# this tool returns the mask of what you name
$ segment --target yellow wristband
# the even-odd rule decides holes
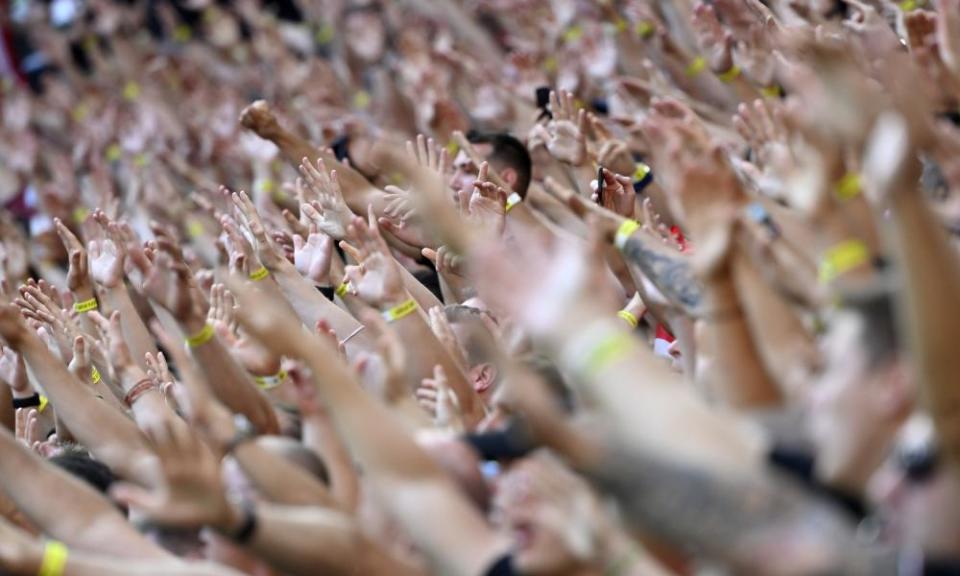
[[[49,400],[46,396],[41,394],[39,397],[38,413],[43,413],[49,404]]]
[[[269,272],[265,267],[261,266],[261,267],[250,274],[250,279],[254,281],[261,281],[269,276]]]
[[[858,240],[851,240],[840,243],[826,251],[822,259],[819,269],[819,276],[820,282],[826,284],[855,268],[869,262],[870,254],[866,245]]]
[[[726,83],[730,83],[736,79],[741,75],[741,70],[737,65],[733,65],[730,69],[724,72],[717,75],[720,80]]]
[[[862,187],[861,177],[858,173],[852,172],[844,175],[837,183],[835,188],[835,192],[838,198],[843,201],[849,200],[860,194]]]
[[[98,303],[95,297],[87,300],[79,302],[75,302],[73,306],[74,310],[78,313],[84,313],[99,309],[98,308]]]
[[[262,390],[270,390],[278,387],[287,379],[287,373],[285,370],[281,370],[276,375],[268,376],[255,376],[254,379],[258,387]]]
[[[101,382],[101,376],[98,370],[94,365],[91,369],[91,379],[93,384],[97,384]]]
[[[336,288],[335,292],[336,296],[342,297],[348,293],[350,288],[349,282],[344,281]]]
[[[417,310],[418,306],[414,299],[410,299],[388,310],[383,312],[383,318],[389,322],[393,322],[404,318]]]
[[[647,21],[641,21],[637,22],[634,28],[636,35],[643,39],[648,38],[653,35],[655,31],[655,27],[651,22]]]
[[[214,337],[214,330],[211,324],[206,324],[202,330],[196,334],[186,338],[186,342],[189,347],[194,348],[204,345]]]
[[[760,90],[761,94],[765,97],[770,98],[777,98],[781,97],[782,93],[782,88],[778,85],[770,85],[772,86],[765,87]]]
[[[506,202],[505,213],[509,213],[515,206],[522,202],[522,197],[517,193],[515,192],[509,195]]]
[[[705,58],[701,56],[698,56],[688,65],[685,72],[688,77],[694,77],[698,75],[704,71],[707,67],[707,62]]]
[[[624,320],[631,328],[636,329],[639,323],[639,318],[631,312],[625,309],[621,310],[617,313],[617,316]]]
[[[612,363],[619,360],[628,354],[633,343],[632,338],[629,333],[621,332],[615,332],[597,342],[589,351],[585,356],[582,371],[587,375],[594,375],[605,368]]]
[[[68,548],[60,542],[56,541],[48,541],[45,546],[42,562],[37,576],[62,576],[66,566],[68,555]]]
[[[622,250],[630,236],[632,236],[640,227],[639,223],[633,220],[626,220],[621,225],[616,233],[614,244],[618,249]]]

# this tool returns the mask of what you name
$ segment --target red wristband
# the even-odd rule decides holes
[[[127,392],[124,398],[124,403],[131,408],[136,401],[148,391],[155,389],[154,381],[148,378],[145,378],[141,380]]]

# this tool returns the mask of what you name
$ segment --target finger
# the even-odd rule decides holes
[[[341,241],[339,244],[340,248],[344,251],[349,258],[358,263],[363,261],[363,256],[360,250],[351,244],[346,241]]]

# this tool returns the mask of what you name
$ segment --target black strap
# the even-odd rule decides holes
[[[242,545],[248,543],[253,537],[256,531],[258,523],[257,518],[252,505],[244,507],[244,516],[243,523],[236,533],[231,535],[231,539],[235,542]]]
[[[14,409],[35,407],[39,407],[41,403],[39,393],[35,393],[29,397],[23,398],[13,398],[13,407]]]

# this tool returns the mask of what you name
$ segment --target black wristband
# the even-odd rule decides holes
[[[14,409],[35,407],[39,407],[41,403],[40,397],[39,393],[35,393],[29,397],[23,398],[13,398],[12,404]]]
[[[244,506],[244,513],[243,522],[239,529],[229,537],[235,542],[242,545],[248,543],[254,536],[258,525],[257,518],[252,504]]]

